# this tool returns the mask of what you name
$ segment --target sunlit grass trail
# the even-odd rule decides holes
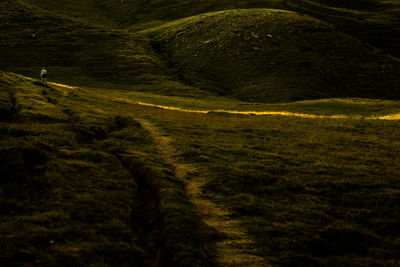
[[[63,84],[52,82],[48,82],[49,85],[52,85],[66,88],[71,89],[76,89],[79,88],[75,86],[71,86]]]
[[[200,113],[204,114],[211,113],[224,113],[238,115],[255,115],[262,116],[271,115],[275,115],[291,117],[296,117],[314,119],[365,119],[372,120],[376,119],[381,120],[400,120],[400,113],[392,114],[381,116],[360,116],[338,115],[317,115],[313,114],[299,113],[283,111],[249,111],[227,110],[222,109],[210,110],[198,110],[182,108],[178,107],[161,105],[143,102],[139,101],[135,101],[121,98],[113,98],[115,100],[132,104],[140,105],[144,106],[155,107],[167,110],[171,110],[176,111],[192,113]]]
[[[208,110],[202,109],[192,109],[184,108],[173,106],[162,105],[139,101],[132,100],[125,98],[120,98],[111,98],[111,100],[125,103],[158,108],[166,110],[176,111],[190,113],[198,113],[202,114],[213,113],[223,113],[237,115],[249,115],[266,116],[271,115],[291,117],[295,117],[311,119],[354,119],[358,120],[362,119],[371,120],[400,120],[400,113],[396,113],[378,116],[354,116],[340,114],[334,115],[321,115],[302,113],[283,111],[241,111],[237,110],[217,109],[212,109]],[[63,84],[53,82],[49,82],[48,84],[69,89],[77,89],[78,87],[71,86]]]

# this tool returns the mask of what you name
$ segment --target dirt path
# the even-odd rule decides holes
[[[177,162],[178,154],[176,150],[171,144],[170,138],[163,135],[152,123],[145,119],[137,119],[146,130],[150,133],[156,144],[158,150],[166,162],[175,166],[176,172],[176,177],[185,181],[187,194],[201,216],[205,224],[215,229],[223,237],[216,241],[217,253],[217,260],[219,265],[224,266],[268,266],[263,258],[250,254],[255,248],[255,244],[240,226],[239,221],[229,217],[230,213],[222,208],[216,205],[210,200],[210,196],[202,192],[202,188],[205,183],[205,177],[201,174],[197,168],[190,164],[184,164]]]

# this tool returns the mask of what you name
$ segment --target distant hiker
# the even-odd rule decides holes
[[[45,67],[43,67],[40,73],[40,76],[44,85],[45,83],[47,86],[47,71]]]

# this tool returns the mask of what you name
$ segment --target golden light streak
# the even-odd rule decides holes
[[[78,87],[71,86],[63,84],[52,82],[48,82],[48,84],[53,85],[60,87],[62,87],[70,89],[78,89]]]
[[[381,116],[374,117],[370,117],[370,119],[388,120],[400,120],[400,113],[395,113],[397,114],[392,114]]]
[[[313,114],[299,113],[283,111],[248,111],[226,110],[222,109],[212,110],[203,110],[187,109],[178,107],[161,105],[150,103],[138,101],[131,100],[124,98],[112,98],[112,100],[117,101],[144,106],[154,107],[162,109],[182,112],[206,114],[211,113],[224,113],[238,115],[256,115],[260,116],[273,115],[291,117],[296,117],[314,119],[357,119],[380,120],[400,120],[400,113],[391,114],[380,116],[372,116],[366,117],[360,116],[338,115],[317,115]],[[53,82],[49,82],[49,84],[70,89],[78,89],[78,87],[71,86],[63,84]],[[33,80],[32,77],[28,79]]]

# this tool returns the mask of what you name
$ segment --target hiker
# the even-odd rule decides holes
[[[43,67],[41,71],[40,76],[44,85],[45,83],[47,86],[47,71],[45,67]]]

